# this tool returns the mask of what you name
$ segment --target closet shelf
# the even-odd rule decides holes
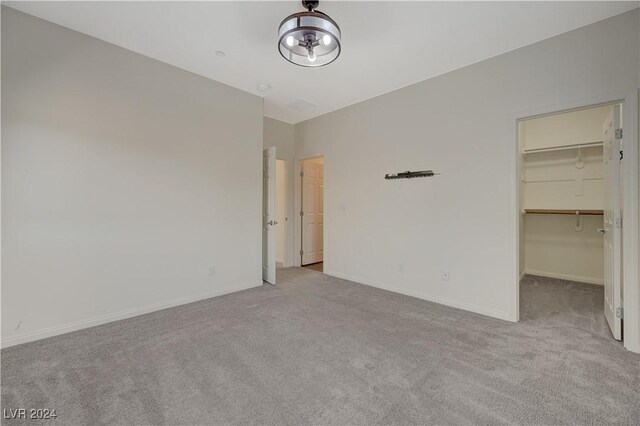
[[[597,142],[593,142],[581,144],[577,144],[557,146],[551,147],[530,149],[526,150],[521,151],[523,155],[538,153],[566,150],[585,148],[596,147],[603,147],[603,141],[599,141]]]
[[[569,215],[602,215],[604,214],[603,210],[584,210],[578,209],[574,210],[554,209],[524,209],[524,214],[546,214]]]

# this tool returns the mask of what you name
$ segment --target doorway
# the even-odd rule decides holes
[[[313,158],[302,160],[300,178],[301,176],[301,248],[300,253],[302,266],[321,271],[323,270],[324,252],[324,244],[323,240],[324,226],[324,157]]]
[[[285,267],[287,255],[287,225],[288,221],[287,212],[287,173],[286,175],[287,166],[286,161],[281,159],[276,159],[276,267]]]
[[[622,264],[621,211],[622,201],[621,180],[622,142],[621,103],[614,103],[519,120],[518,129],[520,224],[519,266],[520,272],[520,313],[522,321],[553,322],[622,340]]]
[[[271,147],[263,150],[263,195],[262,218],[262,277],[263,281],[272,285],[276,284],[277,268],[287,267],[287,246],[288,224],[289,219],[287,213],[287,161],[276,158],[276,147]]]

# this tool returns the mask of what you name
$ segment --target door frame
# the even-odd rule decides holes
[[[265,219],[270,219],[272,222],[276,220],[275,214],[271,215],[265,218],[265,212],[273,211],[275,213],[277,208],[276,189],[277,184],[276,175],[277,149],[275,145],[267,148],[263,148],[262,199],[261,229],[262,243],[262,257],[261,261],[262,281],[275,286],[277,281],[276,270],[276,252],[277,236],[275,227],[272,223],[269,228]],[[265,164],[269,164],[269,175],[265,175]],[[265,159],[272,159],[274,164],[265,163]],[[268,262],[270,252],[273,257],[273,262]],[[265,277],[265,263],[271,264],[271,267],[267,267]],[[269,182],[272,182],[272,187],[269,191]],[[269,271],[272,275],[272,283],[270,280]],[[270,200],[274,204],[271,210]],[[272,233],[271,238],[268,237],[270,232]]]
[[[285,176],[284,181],[285,183],[284,188],[285,208],[284,215],[286,219],[282,224],[283,225],[285,245],[283,262],[281,266],[284,268],[290,266],[290,241],[289,243],[290,235],[290,229],[289,229],[291,221],[289,219],[290,214],[289,209],[290,202],[289,185],[289,161],[283,158],[279,158],[276,150],[276,218],[278,217],[277,198],[278,189],[277,184],[278,175],[277,172],[277,161],[284,161],[284,174]],[[276,259],[277,261],[277,254]]]
[[[639,172],[640,165],[638,131],[640,118],[638,108],[640,89],[635,88],[627,93],[614,93],[609,96],[605,96],[581,99],[557,104],[545,105],[517,112],[508,118],[509,131],[513,138],[512,142],[508,144],[509,189],[508,210],[508,280],[513,283],[511,298],[513,307],[508,318],[515,322],[519,321],[519,286],[520,280],[519,269],[520,247],[520,175],[518,123],[522,120],[588,108],[619,103],[622,104],[623,142],[625,160],[621,178],[623,203],[622,254],[622,283],[624,316],[623,327],[624,345],[628,350],[640,353],[640,284],[639,280],[640,274],[638,263],[640,253],[639,194],[640,187]]]
[[[302,265],[300,252],[302,248],[302,222],[300,214],[302,207],[302,179],[300,175],[302,171],[303,161],[310,160],[319,158],[323,158],[323,184],[324,188],[323,199],[323,215],[324,219],[323,234],[323,262],[326,264],[328,249],[327,239],[328,229],[327,223],[326,194],[327,190],[326,167],[327,161],[326,156],[321,154],[303,157],[296,159],[295,165],[294,186],[294,251],[293,256],[294,260],[293,265],[299,267]]]

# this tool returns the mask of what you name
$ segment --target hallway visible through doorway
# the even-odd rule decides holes
[[[323,272],[323,262],[317,262],[319,263],[315,263],[303,266],[306,268],[314,270],[321,272]]]
[[[323,262],[324,203],[324,157],[318,157],[302,161],[301,182],[302,191],[301,198],[302,203],[301,220],[301,251],[300,253],[302,266]]]

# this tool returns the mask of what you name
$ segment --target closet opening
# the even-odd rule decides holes
[[[287,160],[277,159],[277,147],[273,146],[263,150],[263,197],[262,220],[262,277],[263,281],[272,285],[276,285],[278,269],[287,266],[287,255],[288,225],[289,219],[287,213]]]
[[[622,341],[622,200],[621,182],[622,152],[622,104],[615,103],[518,120],[518,153],[520,216],[519,229],[520,321],[578,329]]]

